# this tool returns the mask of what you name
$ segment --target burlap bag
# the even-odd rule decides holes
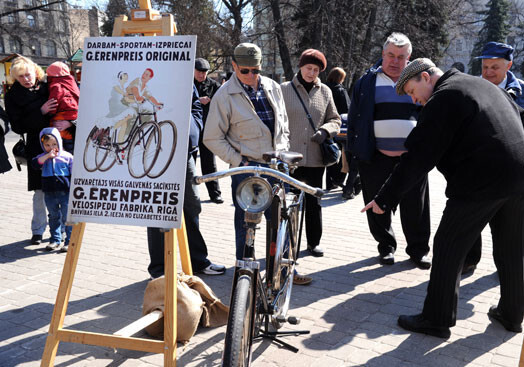
[[[182,273],[177,276],[177,341],[185,343],[189,341],[196,331],[200,322],[205,327],[213,327],[223,325],[227,323],[229,308],[220,301],[209,287],[198,276],[189,276]],[[160,277],[149,282],[144,293],[143,312],[143,316],[156,310],[164,311],[165,277]],[[154,337],[163,338],[164,320],[163,318],[146,327],[146,332]]]

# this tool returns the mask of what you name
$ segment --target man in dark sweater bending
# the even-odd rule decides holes
[[[450,337],[450,327],[455,325],[460,276],[465,257],[486,225],[490,225],[493,243],[493,256],[499,275],[501,295],[498,305],[490,308],[488,315],[499,322],[509,331],[521,332],[524,309],[524,131],[520,115],[522,111],[505,91],[480,78],[466,75],[453,68],[444,74],[430,59],[416,59],[403,70],[396,87],[397,94],[407,94],[424,106],[419,116],[418,123],[406,140],[405,145],[408,151],[401,156],[400,162],[373,201],[367,204],[363,211],[371,209],[378,214],[395,207],[410,187],[435,166],[447,180],[446,195],[448,199],[439,227],[434,238],[432,270],[422,313],[414,316],[401,315],[398,320],[399,325],[405,329],[444,338]]]

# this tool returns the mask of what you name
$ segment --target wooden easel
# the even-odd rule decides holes
[[[53,367],[58,347],[60,341],[125,349],[164,354],[164,366],[176,366],[176,337],[177,333],[176,306],[177,261],[175,247],[175,236],[173,228],[165,232],[165,310],[163,314],[158,311],[145,316],[128,326],[112,334],[104,334],[63,329],[63,325],[79,255],[86,223],[79,223],[74,225],[69,246],[64,265],[53,313],[41,363],[42,367]],[[165,35],[174,35],[176,28],[172,15],[168,14],[159,15],[158,11],[152,10],[150,0],[139,0],[140,8],[132,10],[132,20],[127,20],[127,15],[116,18],[112,36],[122,36],[126,34],[142,33],[146,36]],[[182,268],[185,274],[192,275],[192,270],[184,219],[182,215],[182,227],[176,231],[180,253]],[[164,340],[156,340],[130,337],[135,333],[156,321],[164,316]]]

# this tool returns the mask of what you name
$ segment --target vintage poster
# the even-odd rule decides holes
[[[188,139],[192,97],[194,58],[196,47],[196,36],[131,37],[86,38],[84,45],[84,54],[73,168],[68,211],[68,222],[91,222],[167,228],[180,228],[184,193]]]

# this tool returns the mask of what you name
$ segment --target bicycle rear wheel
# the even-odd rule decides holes
[[[276,294],[274,300],[274,311],[271,317],[271,324],[276,329],[280,329],[283,325],[289,309],[293,283],[293,279],[300,240],[301,222],[304,212],[304,194],[296,196],[293,194],[287,194],[294,196],[288,211],[288,218],[280,222],[280,226],[276,238],[276,249],[273,264],[273,280],[272,291]]]
[[[111,150],[110,146],[101,147],[100,143],[94,142],[93,137],[98,128],[94,127],[89,134],[86,140],[83,157],[83,162],[85,170],[89,172],[93,172],[100,168],[104,163]]]
[[[255,299],[253,279],[250,275],[242,275],[238,278],[232,301],[226,333],[222,366],[227,367],[238,367],[249,366],[251,361],[251,347],[254,335],[253,321],[255,316]]]

